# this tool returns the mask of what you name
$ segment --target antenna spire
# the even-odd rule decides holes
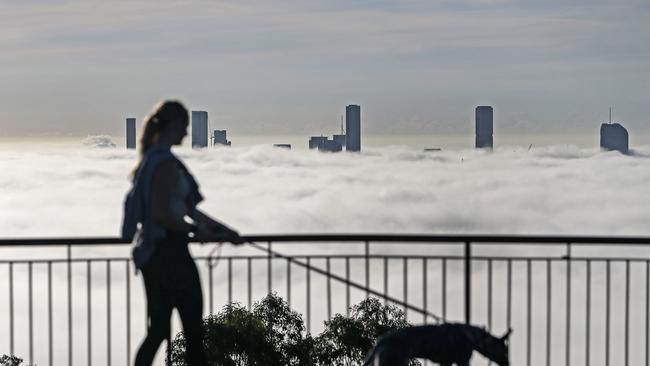
[[[342,135],[345,134],[344,129],[343,115],[341,115],[341,133]]]
[[[613,123],[612,122],[612,109],[610,105],[609,110],[609,124]]]

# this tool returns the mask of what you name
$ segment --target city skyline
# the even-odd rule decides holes
[[[352,104],[345,107],[345,124],[342,114],[341,119],[341,134],[332,134],[332,140],[323,134],[310,136],[307,146],[309,150],[314,149],[325,152],[354,151],[361,151],[361,106]],[[227,130],[210,130],[208,119],[208,113],[204,111],[191,111],[191,122],[189,127],[192,131],[191,144],[193,148],[204,148],[217,145],[231,146],[231,142],[227,138]],[[600,141],[600,148],[606,150],[617,150],[624,154],[629,154],[629,134],[621,124],[612,122],[612,110],[610,106],[608,122],[601,124],[599,137]],[[475,148],[479,149],[484,148],[491,150],[494,148],[494,121],[493,116],[494,110],[492,106],[476,106],[475,111]],[[126,147],[131,149],[135,148],[136,118],[126,118]],[[424,151],[440,151],[441,148],[424,147]],[[290,147],[292,144],[282,144],[274,143],[275,147]],[[532,142],[529,146],[530,149],[536,143]],[[210,142],[208,145],[208,135],[210,135]],[[105,136],[109,141],[111,136]],[[111,140],[111,144],[115,145]]]

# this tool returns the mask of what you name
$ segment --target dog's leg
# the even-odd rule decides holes
[[[409,358],[405,355],[401,353],[395,352],[391,352],[383,349],[383,352],[376,354],[375,362],[372,366],[408,366]]]

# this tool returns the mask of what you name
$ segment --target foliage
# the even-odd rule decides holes
[[[314,347],[314,339],[308,334],[304,335],[306,331],[302,316],[298,313],[292,310],[282,298],[273,293],[268,295],[259,303],[253,307],[253,314],[264,322],[267,328],[267,335],[270,340],[285,357],[283,365],[302,365],[307,366],[316,364],[312,361],[312,351]]]
[[[307,332],[301,315],[291,309],[285,301],[275,294],[270,294],[259,302],[255,303],[251,311],[237,303],[227,305],[218,313],[204,319],[205,334],[204,343],[208,365],[231,366],[352,366],[361,365],[367,353],[379,336],[390,330],[408,325],[405,319],[404,312],[394,306],[384,305],[377,299],[369,298],[354,306],[349,317],[338,314],[325,323],[325,330],[315,339]],[[181,331],[172,343],[171,366],[184,366],[185,340]],[[419,365],[418,361],[413,361],[410,365]]]
[[[310,336],[303,336],[304,330],[304,324],[300,315],[292,310],[288,306],[281,298],[274,294],[270,294],[260,302],[254,304],[252,312],[237,303],[226,305],[220,313],[207,317],[204,321],[205,332],[204,345],[209,365],[238,366],[279,365],[311,365],[313,342]],[[184,365],[185,340],[181,331],[176,337],[172,344],[172,351],[171,364],[175,366]]]
[[[21,365],[23,361],[22,359],[15,356],[2,355],[1,357],[0,355],[0,366],[17,366]]]
[[[352,308],[349,317],[338,314],[330,320],[325,322],[325,329],[316,340],[318,365],[347,366],[361,365],[367,353],[374,344],[375,340],[388,331],[410,325],[405,318],[405,313],[394,305],[384,305],[376,298],[367,298]],[[410,365],[419,365],[419,361],[411,361]]]

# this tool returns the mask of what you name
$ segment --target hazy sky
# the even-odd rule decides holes
[[[3,135],[54,133],[82,135],[102,133],[123,134],[124,116],[136,116],[140,120],[161,98],[178,97],[191,108],[209,110],[212,125],[237,134],[304,134],[337,132],[345,104],[361,103],[365,134],[463,134],[473,132],[473,108],[481,103],[495,106],[496,133],[593,133],[606,118],[608,105],[614,106],[615,119],[620,119],[632,134],[650,134],[648,107],[650,103],[650,3],[646,0],[601,1],[597,0],[540,1],[477,0],[433,1],[287,1],[283,2],[259,1],[12,1],[0,2],[0,129]]]

